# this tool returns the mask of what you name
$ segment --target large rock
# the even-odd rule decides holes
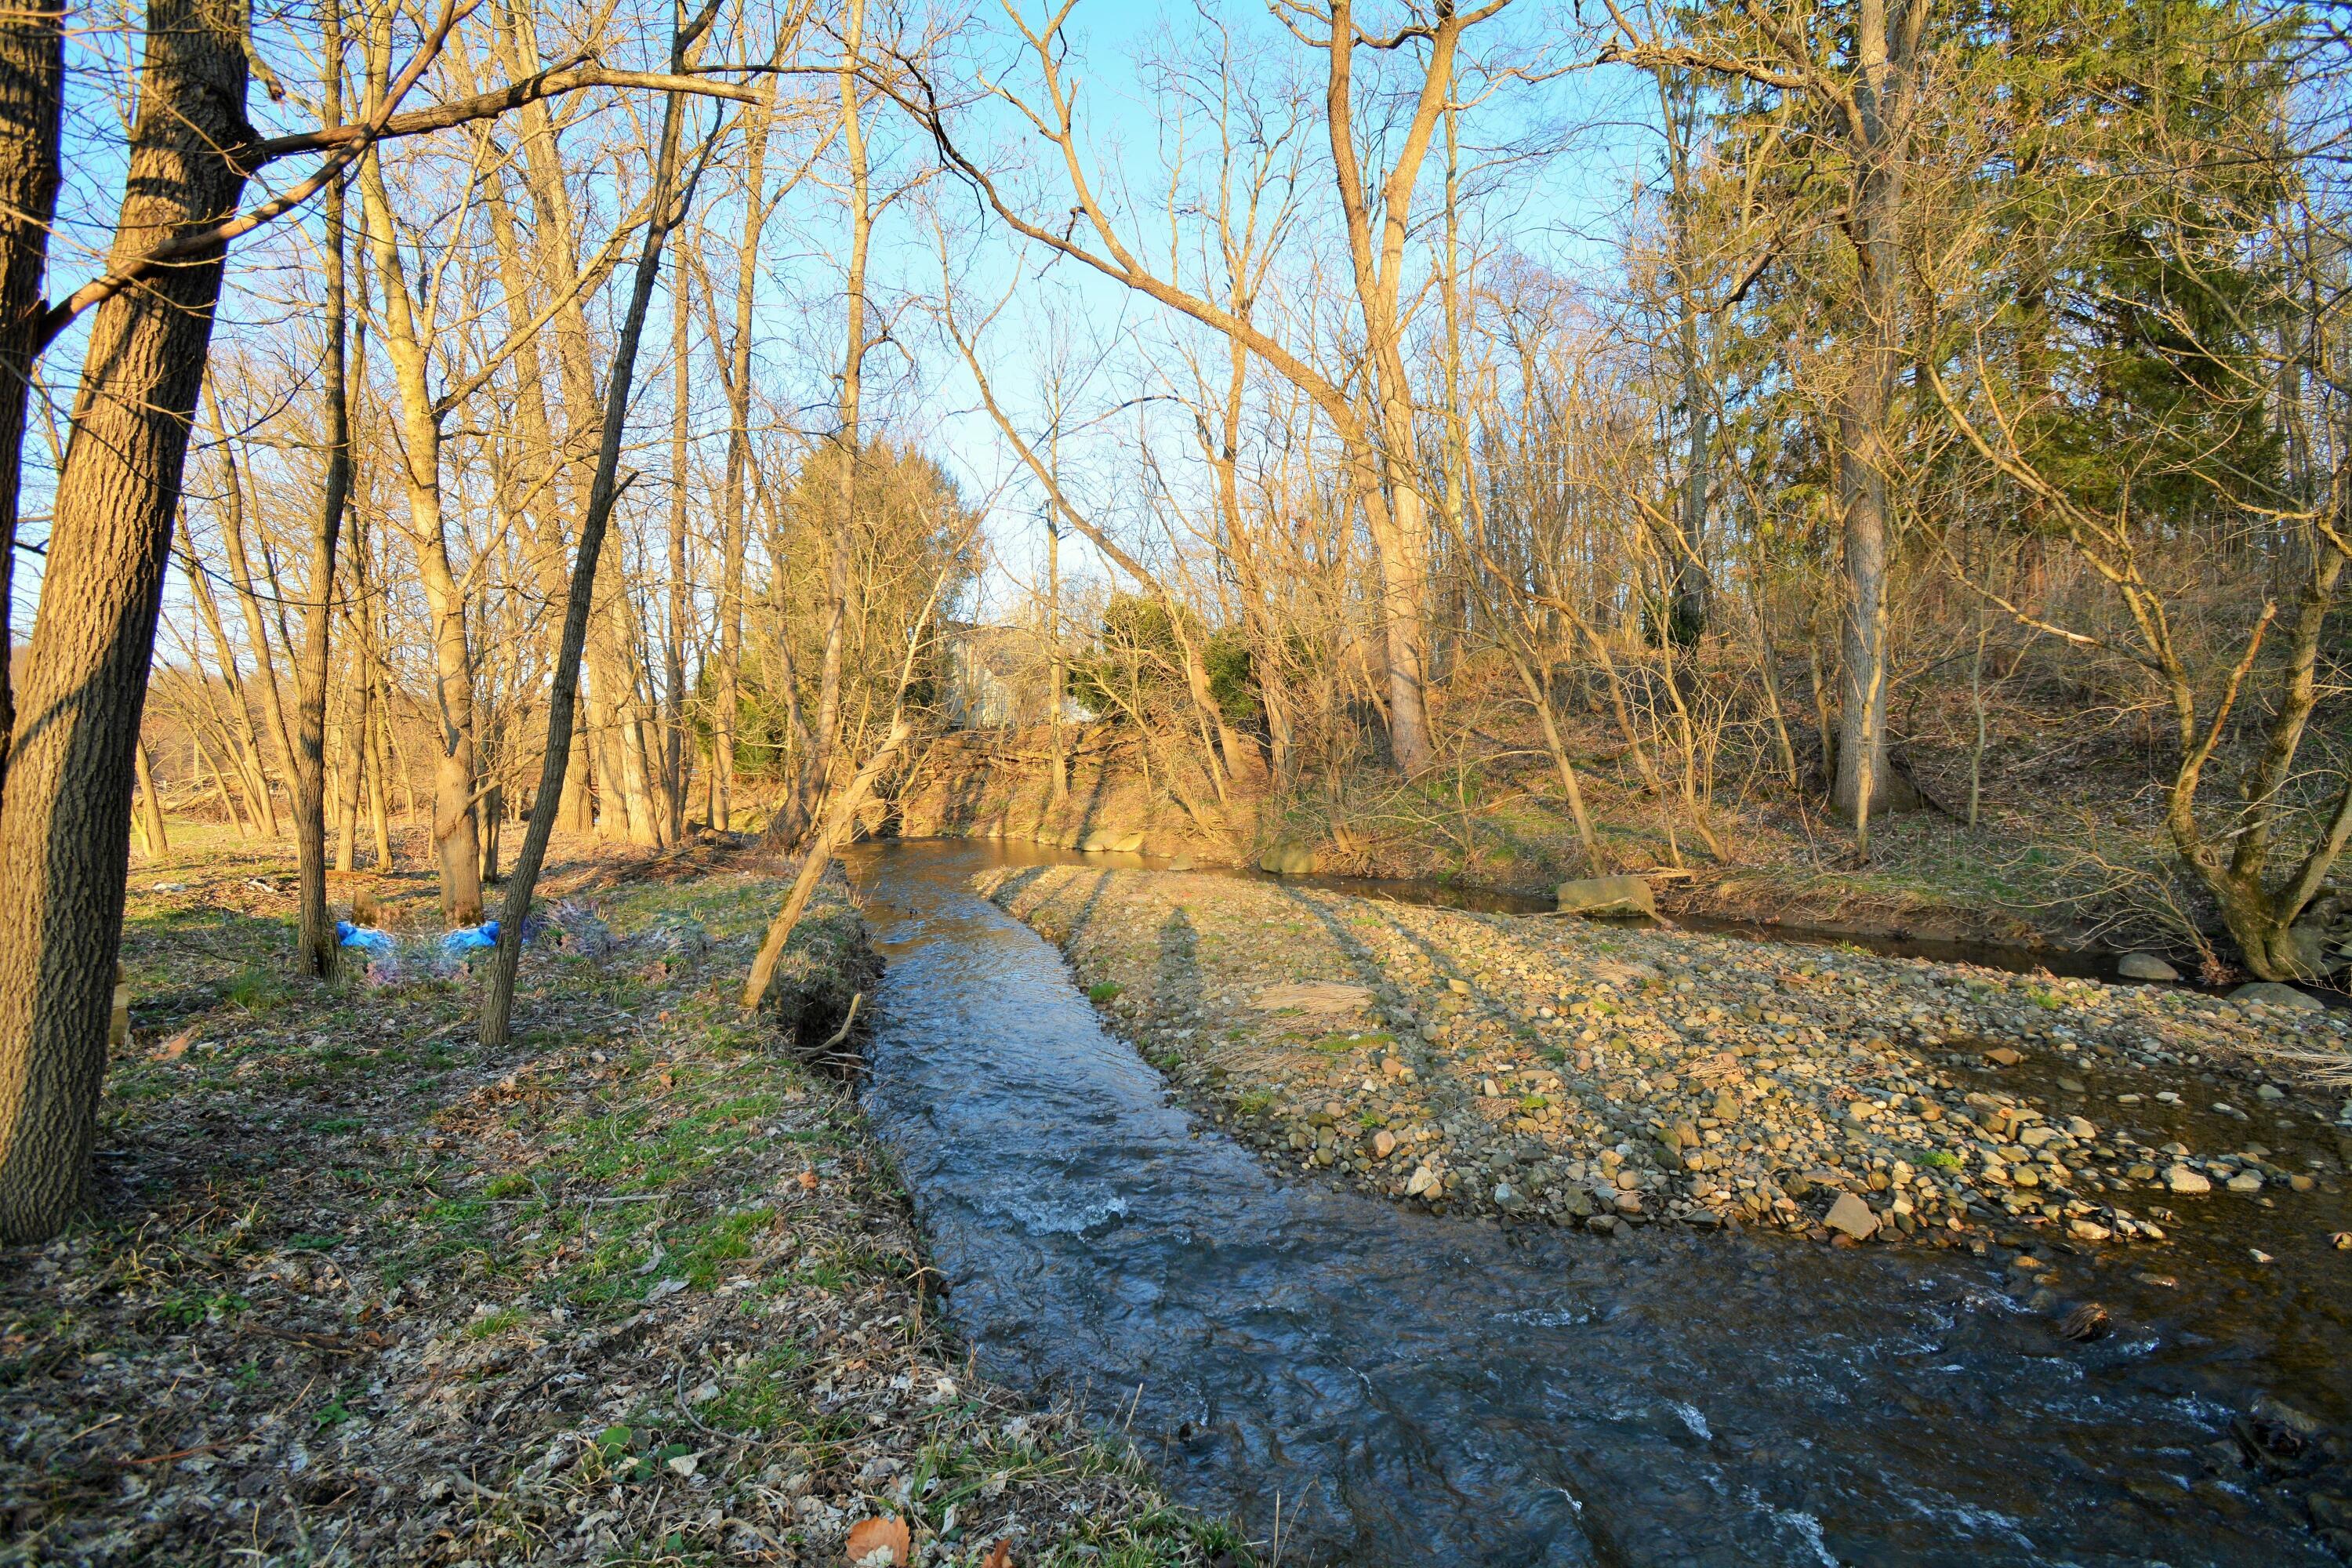
[[[2154,982],[2173,982],[2179,978],[2179,973],[2173,966],[2155,955],[2141,952],[2133,952],[2123,954],[2116,963],[2117,974],[2126,979]]]
[[[1823,1219],[1828,1228],[1844,1233],[1858,1241],[1866,1239],[1876,1233],[1880,1223],[1877,1215],[1858,1197],[1851,1193],[1841,1193]]]
[[[2325,1005],[2316,998],[2291,985],[2277,982],[2257,981],[2239,987],[2230,994],[2231,1000],[2245,1004],[2263,1004],[2313,1011],[2324,1010]]]
[[[1263,870],[1279,875],[1308,875],[1316,872],[1319,863],[1318,851],[1311,846],[1291,844],[1276,846],[1266,850],[1261,858],[1260,866]]]
[[[2166,1183],[2168,1189],[2175,1194],[2208,1194],[2211,1188],[2210,1181],[2203,1174],[2181,1163],[2174,1163],[2166,1173]]]
[[[2315,975],[2326,975],[2343,968],[2346,961],[2336,950],[2336,945],[2326,928],[2310,922],[2301,922],[2291,927],[2288,935],[2296,957],[2299,973]]]
[[[1559,883],[1556,890],[1556,908],[1559,912],[1598,916],[1654,916],[1657,910],[1651,885],[1639,876],[1619,875],[1575,879]]]

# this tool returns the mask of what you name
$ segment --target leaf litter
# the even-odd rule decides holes
[[[579,932],[536,942],[526,959],[511,1047],[486,1053],[472,1037],[478,987],[469,973],[326,984],[285,978],[286,900],[248,881],[267,857],[218,851],[174,857],[165,882],[134,881],[123,954],[134,997],[132,1043],[116,1053],[100,1116],[98,1210],[49,1247],[0,1254],[0,1563],[845,1563],[854,1525],[887,1520],[900,1561],[923,1563],[1231,1563],[1247,1560],[1237,1535],[1169,1505],[1129,1452],[1061,1409],[1036,1409],[978,1376],[940,1321],[908,1205],[846,1083],[805,1065],[774,1018],[743,1019],[731,997],[783,881],[736,853],[632,863],[576,854],[543,883]],[[822,890],[810,924],[836,944],[856,918],[838,879]],[[421,888],[378,880],[422,925]]]

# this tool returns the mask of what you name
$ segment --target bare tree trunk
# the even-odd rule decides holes
[[[362,668],[355,665],[352,689],[347,693],[342,740],[347,759],[341,773],[336,870],[348,873],[356,869],[357,837],[365,769],[373,719],[371,701],[373,688]]]
[[[709,813],[714,828],[732,829],[742,652],[744,572],[743,559],[748,548],[749,519],[745,470],[750,461],[748,424],[749,324],[751,287],[748,273],[757,240],[747,231],[743,261],[747,276],[739,285],[735,338],[730,349],[730,437],[722,505],[718,665],[714,681]]]
[[[1065,692],[1067,681],[1061,624],[1061,595],[1059,563],[1059,525],[1048,516],[1047,526],[1048,557],[1048,603],[1046,608],[1046,634],[1049,649],[1049,803],[1057,807],[1067,798],[1069,782],[1064,720]]]
[[[1836,410],[1839,444],[1838,484],[1845,574],[1842,731],[1833,805],[1855,820],[1858,851],[1869,853],[1869,816],[1890,799],[1885,729],[1890,668],[1887,643],[1887,480],[1893,466],[1889,426],[1900,370],[1903,327],[1901,281],[1902,127],[1919,22],[1928,0],[1905,0],[1891,36],[1885,0],[1870,0],[1858,11],[1856,106],[1862,130],[1853,223],[1860,278],[1856,354]]]
[[[688,634],[687,571],[688,415],[691,395],[689,296],[682,268],[673,289],[674,396],[672,443],[673,486],[669,515],[667,604],[661,755],[665,842],[676,844],[684,838],[688,756],[684,731],[687,699],[685,657]]]
[[[730,423],[725,487],[722,494],[718,671],[715,679],[711,780],[711,826],[731,830],[742,652],[744,562],[750,537],[749,468],[752,460],[750,440],[751,340],[761,232],[773,205],[765,191],[765,164],[773,117],[772,94],[743,117],[748,153],[744,198],[744,223],[740,244],[727,374]]]
[[[173,514],[222,274],[223,250],[216,247],[106,300],[96,311],[55,502],[47,568],[0,820],[0,863],[15,868],[0,881],[0,1238],[21,1244],[54,1236],[83,1201],[107,1044],[123,906],[132,774]],[[216,0],[152,0],[121,212],[110,261],[128,264],[170,237],[232,212],[244,185],[243,173],[226,153],[247,140],[244,8]]]
[[[568,592],[564,556],[564,532],[558,507],[551,500],[553,476],[568,463],[565,446],[556,436],[545,393],[545,367],[538,335],[526,331],[535,304],[549,288],[567,287],[567,279],[535,279],[517,232],[512,208],[500,179],[484,182],[484,206],[499,266],[508,330],[518,336],[514,355],[515,406],[520,437],[530,463],[515,467],[516,505],[530,518],[531,555],[542,589],[551,602],[560,602]],[[586,732],[575,728],[558,821],[566,832],[589,833],[594,826]],[[551,663],[560,651],[561,624],[551,633],[549,649]],[[472,72],[458,55],[460,81],[470,88]]]
[[[391,720],[388,696],[379,683],[375,690],[375,722],[368,732],[371,822],[376,854],[376,869],[380,872],[393,870],[394,860],[390,837],[390,773],[387,739]],[[372,671],[370,680],[378,679]]]
[[[580,258],[573,245],[579,232],[551,116],[545,100],[533,100],[515,111],[524,158],[521,167],[537,224],[532,252],[555,310],[550,326],[569,432],[565,441],[573,507],[583,509],[593,488],[594,447],[583,437],[600,426],[593,352],[593,338],[579,300]],[[588,732],[579,751],[593,761],[600,833],[642,844],[654,843],[633,658],[634,615],[620,578],[621,554],[607,533],[597,566],[604,612],[592,620],[586,649]],[[540,68],[534,14],[518,0],[504,0],[496,15],[509,72],[518,79]],[[575,810],[587,806],[584,791],[571,799]]]
[[[375,149],[363,155],[361,178],[381,300],[384,343],[399,394],[402,463],[411,536],[428,612],[436,668],[436,700],[440,731],[435,762],[432,844],[438,875],[441,917],[448,926],[471,925],[481,920],[480,854],[475,811],[476,749],[473,658],[467,637],[465,595],[450,563],[443,512],[441,478],[442,415],[431,392],[430,323],[418,321],[398,247],[393,208]],[[373,103],[383,93],[388,67],[390,12],[379,13],[369,39],[367,66]]]
[[[32,374],[38,353],[42,278],[58,186],[65,8],[61,0],[18,0],[0,15],[0,794],[5,794],[15,716],[12,634],[8,608],[13,603],[13,571],[20,503],[21,461]]]
[[[1692,647],[1705,636],[1709,617],[1710,580],[1706,563],[1705,542],[1711,459],[1709,393],[1700,336],[1696,287],[1693,275],[1696,263],[1688,163],[1688,123],[1672,90],[1672,74],[1662,66],[1655,72],[1669,159],[1671,269],[1675,295],[1677,342],[1687,424],[1685,464],[1677,539],[1668,542],[1671,570],[1667,633],[1678,646]]]
[[[754,1010],[764,1002],[776,965],[818,881],[875,781],[893,759],[911,731],[903,718],[896,721],[883,742],[832,804],[808,847],[784,905],[768,930],[739,1001],[744,1011]]]
[[[639,343],[659,269],[662,247],[691,202],[692,187],[675,195],[683,102],[675,93],[667,95],[653,183],[653,201],[607,386],[601,439],[567,599],[564,629],[551,693],[549,731],[530,816],[500,912],[500,933],[485,987],[478,1037],[487,1047],[501,1047],[509,1039],[514,985],[524,927],[562,793],[581,662],[593,604],[595,574],[616,491],[620,449]],[[688,48],[715,14],[715,0],[694,22],[673,36],[672,70],[682,69]]]
[[[803,793],[813,802],[829,788],[841,723],[841,694],[849,593],[849,555],[856,531],[857,478],[862,454],[859,425],[863,363],[866,350],[865,290],[871,222],[869,174],[857,81],[866,0],[847,0],[838,88],[841,131],[849,164],[850,253],[845,283],[846,313],[845,339],[835,441],[839,463],[837,511],[825,558],[824,628],[814,746],[804,775]]]
[[[1558,727],[1547,679],[1539,676],[1524,655],[1513,647],[1510,658],[1539,720],[1547,748],[1555,763],[1590,870],[1597,876],[1606,870],[1571,760]]]
[[[169,853],[169,847],[165,820],[153,777],[148,747],[141,741],[135,752],[136,783],[140,796],[143,836],[151,857]]]

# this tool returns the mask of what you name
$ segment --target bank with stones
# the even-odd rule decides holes
[[[1669,931],[1412,907],[1224,877],[1068,867],[992,873],[982,885],[1000,903],[1058,942],[1108,1016],[1201,1111],[1284,1168],[1437,1210],[1607,1229],[1658,1222],[1778,1226],[1815,1236],[1954,1243],[1990,1222],[2048,1226],[2083,1243],[2162,1242],[2170,1204],[2200,1183],[2239,1201],[2281,1200],[2341,1180],[2340,1105],[2321,1080],[2347,1059],[2343,1016],[2301,1007]],[[2168,1133],[2168,1108],[2190,1105],[2244,1139],[2202,1149]],[[2270,1159],[2272,1142],[2319,1148],[2292,1168]]]

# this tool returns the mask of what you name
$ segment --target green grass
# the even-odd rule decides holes
[[[1091,984],[1087,989],[1087,995],[1090,1001],[1097,1005],[1106,1005],[1123,994],[1123,987],[1115,982],[1102,981]]]
[[[289,1001],[289,993],[283,978],[272,970],[258,965],[248,967],[224,984],[220,992],[225,1001],[248,1013],[258,1014],[273,1010]]]
[[[509,1307],[492,1310],[471,1321],[463,1331],[467,1338],[477,1341],[489,1339],[519,1325],[524,1320],[520,1310]]]

